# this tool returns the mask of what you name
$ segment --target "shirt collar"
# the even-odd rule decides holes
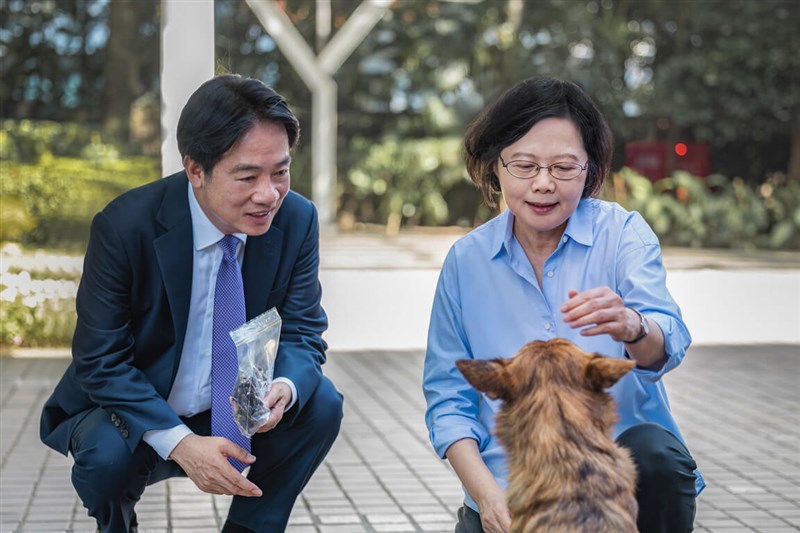
[[[568,221],[564,234],[581,245],[590,246],[593,244],[593,233],[592,210],[595,204],[596,200],[592,198],[584,198],[579,203],[575,211]]]
[[[498,257],[504,250],[506,254],[510,255],[513,236],[513,224],[514,218],[509,209],[507,207],[495,220],[492,238],[492,258]]]
[[[593,199],[585,198],[580,201],[575,211],[568,221],[564,235],[585,246],[591,246],[593,242],[592,221],[591,210],[593,206]],[[492,249],[492,258],[498,257],[503,250],[510,255],[512,248],[514,215],[507,209],[498,216],[494,227]]]
[[[215,244],[225,236],[208,218],[199,204],[193,192],[191,182],[187,181],[188,187],[188,194],[189,204],[192,222],[194,246],[196,251],[201,251]],[[242,243],[246,243],[247,235],[243,233],[233,233]]]

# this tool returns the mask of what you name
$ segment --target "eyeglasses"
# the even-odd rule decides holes
[[[567,181],[578,177],[582,172],[588,168],[589,162],[584,165],[572,162],[557,162],[547,166],[542,166],[534,162],[526,160],[514,160],[507,163],[503,161],[502,156],[500,156],[501,165],[513,176],[519,179],[531,179],[537,176],[542,168],[546,169],[554,179],[562,181]]]

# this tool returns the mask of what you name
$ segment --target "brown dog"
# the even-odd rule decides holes
[[[504,402],[496,418],[496,433],[508,455],[509,481],[507,497],[514,533],[554,532],[627,533],[636,531],[637,504],[635,498],[636,473],[634,464],[628,452],[613,442],[610,436],[611,427],[617,418],[613,398],[605,391],[635,366],[632,361],[586,353],[565,338],[547,341],[535,341],[524,345],[513,358],[488,360],[458,360],[457,366],[471,384],[490,397]]]

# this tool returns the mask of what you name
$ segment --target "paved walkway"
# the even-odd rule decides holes
[[[693,347],[683,365],[666,378],[673,408],[695,456],[710,485],[698,500],[697,532],[800,532],[800,348],[796,346]],[[420,390],[421,352],[332,352],[324,369],[346,396],[343,430],[328,457],[297,502],[288,532],[347,533],[394,531],[452,531],[461,496],[458,482],[448,465],[432,454],[423,421],[424,401]],[[94,531],[94,526],[76,497],[70,483],[70,460],[44,447],[38,440],[38,417],[41,404],[68,362],[62,358],[0,358],[0,532],[39,532]],[[189,481],[181,478],[150,487],[137,508],[142,532],[218,532],[230,499],[203,494]]]

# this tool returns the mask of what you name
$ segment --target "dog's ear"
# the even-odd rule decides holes
[[[616,383],[620,378],[634,368],[635,364],[632,360],[625,359],[606,357],[599,354],[594,354],[586,367],[585,374],[588,382],[596,389],[605,389],[610,387]]]
[[[511,388],[512,382],[508,374],[507,369],[510,359],[495,359],[491,360],[469,359],[456,360],[457,366],[469,383],[473,385],[476,389],[485,393],[492,399],[501,399],[508,402],[511,398]]]

